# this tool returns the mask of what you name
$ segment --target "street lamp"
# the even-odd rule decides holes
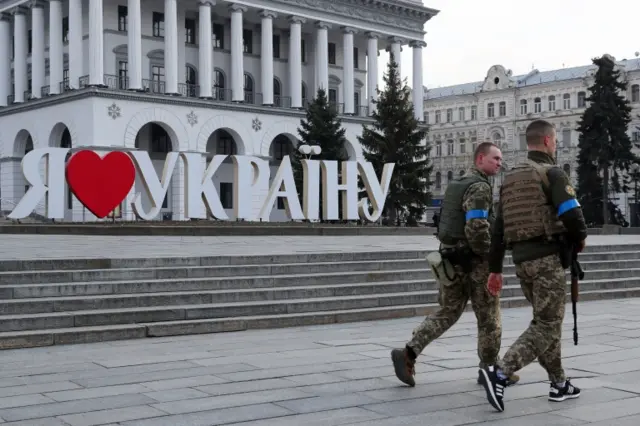
[[[299,145],[298,150],[301,154],[309,156],[306,159],[310,159],[312,155],[319,155],[322,151],[321,147],[318,145],[309,145],[303,144],[305,145]]]
[[[631,219],[632,226],[638,226],[638,220],[639,216],[638,211],[638,183],[640,180],[640,164],[636,163],[631,165],[631,177],[634,182],[634,204],[633,215]]]

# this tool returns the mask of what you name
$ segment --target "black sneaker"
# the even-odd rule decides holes
[[[407,350],[410,350],[406,348],[404,349],[393,349],[391,352],[391,356],[396,376],[402,382],[412,387],[416,386],[414,378],[415,374],[415,359],[411,357]]]
[[[490,366],[480,370],[482,386],[484,386],[487,396],[489,402],[497,411],[502,412],[504,411],[504,405],[503,401],[504,389],[507,385],[507,379],[499,379],[494,366]]]
[[[518,383],[520,379],[520,378],[517,374],[513,374],[507,379],[506,383],[506,387],[514,385]],[[477,384],[482,385],[482,372],[483,371],[479,370],[479,375],[477,380]]]
[[[550,387],[549,398],[547,398],[551,401],[560,402],[567,399],[571,399],[578,398],[581,392],[580,389],[574,386],[570,382],[568,378],[563,388],[558,387],[555,383],[551,383]]]

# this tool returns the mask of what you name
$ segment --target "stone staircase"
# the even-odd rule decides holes
[[[85,259],[0,261],[0,348],[4,349],[151,337],[360,321],[426,315],[437,308],[438,293],[436,283],[425,260],[426,251],[371,252],[183,258],[117,259]],[[580,301],[640,296],[640,245],[590,246],[580,257],[586,276],[581,285]],[[505,261],[505,285],[501,298],[503,307],[521,306],[526,304],[509,257]]]

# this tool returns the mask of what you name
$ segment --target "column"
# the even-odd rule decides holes
[[[31,4],[32,12],[32,19],[31,23],[32,31],[32,52],[31,56],[32,74],[32,85],[31,94],[32,98],[40,98],[42,93],[42,87],[45,86],[45,41],[44,30],[45,26],[44,19],[44,5],[38,1]]]
[[[178,94],[178,47],[177,0],[165,0],[164,10],[165,16],[164,54],[165,80],[165,94]],[[182,66],[184,70],[184,63]]]
[[[127,6],[128,14],[127,30],[128,34],[128,47],[127,51],[128,55],[128,89],[133,90],[142,90],[142,45],[141,22],[141,4],[140,0],[128,0]]]
[[[390,52],[393,56],[396,63],[397,63],[397,67],[399,78],[402,82],[401,66],[401,62],[402,40],[396,37],[392,37],[388,40],[390,40]]]
[[[228,7],[231,13],[231,79],[232,101],[237,102],[244,102],[244,77],[243,54],[243,12],[247,12],[247,7],[237,4],[233,4]]]
[[[213,66],[213,53],[211,11],[214,2],[210,0],[203,0],[199,2],[199,81],[200,91],[199,96],[202,98],[212,98]]]
[[[410,44],[413,50],[413,96],[414,114],[417,121],[424,121],[424,103],[423,80],[422,51],[423,47],[427,47],[425,41],[412,41]]]
[[[103,0],[89,0],[89,85],[94,86],[104,86],[104,46],[103,23]]]
[[[28,36],[25,11],[24,8],[19,7],[13,10],[14,18],[14,102],[24,102],[24,93],[27,88],[27,40]]]
[[[373,114],[376,106],[373,101],[377,100],[378,74],[378,40],[381,35],[371,32],[367,33],[368,38],[367,53],[367,58],[368,62],[367,67],[367,88],[368,110],[369,115]]]
[[[316,75],[317,89],[321,88],[324,89],[328,96],[328,41],[328,31],[331,27],[330,24],[323,22],[316,22],[317,32],[316,59]],[[316,93],[313,93],[310,97],[310,99],[316,97]]]
[[[344,114],[354,114],[354,33],[357,31],[353,28],[347,27],[343,27],[343,84]]]
[[[83,75],[83,56],[84,49],[83,44],[83,19],[82,0],[69,0],[69,29],[68,33],[69,45],[69,87],[73,89],[80,89],[80,79]],[[129,8],[129,24],[131,21],[131,8]]]
[[[275,12],[267,10],[260,11],[261,23],[261,72],[263,100],[263,105],[273,105],[274,103],[273,81],[274,77],[273,64],[273,19],[278,16]]]
[[[306,19],[294,16],[289,17],[290,24],[289,59],[289,72],[290,90],[293,108],[302,108],[302,37],[301,28]]]
[[[11,58],[11,28],[10,15],[5,13],[0,13],[0,58]],[[0,106],[8,106],[8,97],[11,93],[12,89],[11,84],[11,61],[7,60],[2,60],[0,63]]]

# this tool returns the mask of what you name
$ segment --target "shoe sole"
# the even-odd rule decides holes
[[[404,369],[405,364],[404,353],[401,351],[393,350],[391,353],[391,358],[394,366],[394,370],[397,378],[402,382],[411,387],[415,387],[415,382],[413,383],[406,381],[401,378],[402,370],[399,370],[399,365],[403,366]]]
[[[481,381],[485,389],[487,396],[487,398],[490,403],[497,411],[502,412],[504,411],[504,408],[500,406],[496,396],[492,385],[489,377],[486,371],[483,368],[481,371],[482,376]]]
[[[578,395],[566,395],[560,398],[555,398],[549,397],[548,400],[551,401],[556,402],[560,402],[564,401],[568,399],[575,399],[580,397],[580,394],[576,394]]]

